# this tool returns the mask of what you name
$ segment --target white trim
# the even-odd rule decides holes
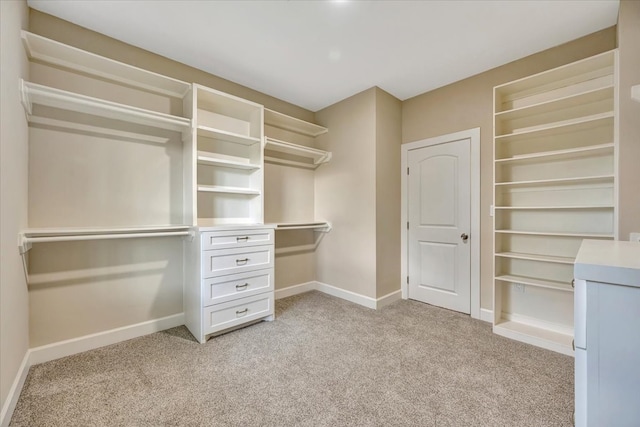
[[[295,285],[280,289],[275,289],[275,298],[276,300],[296,295],[311,291],[316,289],[316,282],[311,281],[311,282],[302,283],[302,284]]]
[[[471,291],[470,312],[472,318],[480,319],[482,314],[480,308],[480,127],[409,143],[401,145],[401,283],[402,299],[408,299],[408,285],[407,281],[408,267],[407,247],[408,243],[406,224],[408,220],[407,204],[408,200],[408,184],[406,170],[408,166],[408,151],[462,139],[470,139],[471,183],[470,187],[471,193],[471,228],[470,232],[471,240]]]
[[[30,360],[30,350],[27,350],[25,354],[16,376],[7,396],[5,403],[0,414],[0,427],[7,427],[10,422],[29,371],[31,365]]]
[[[395,291],[376,299],[320,282],[312,281],[275,290],[275,300],[315,290],[373,309],[379,309],[396,301],[401,299],[401,290]]]
[[[184,314],[181,313],[140,323],[93,334],[58,342],[30,349],[30,364],[33,365],[49,361],[124,341],[179,326],[184,325]]]
[[[480,320],[491,323],[493,323],[493,310],[492,310],[481,308],[480,311]]]
[[[376,299],[376,309],[379,309],[388,305],[394,302],[402,299],[402,294],[401,289],[398,289],[398,290],[385,295],[381,297]]]
[[[315,282],[316,284],[316,290],[320,291],[327,294],[373,309],[376,309],[377,301],[376,299],[369,297],[350,291],[339,288],[334,286],[319,282]]]

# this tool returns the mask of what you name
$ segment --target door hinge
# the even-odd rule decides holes
[[[409,284],[409,276],[407,276],[406,281],[407,284]]]
[[[409,230],[409,222],[407,222],[407,230]]]
[[[409,175],[409,167],[407,167],[407,175]]]

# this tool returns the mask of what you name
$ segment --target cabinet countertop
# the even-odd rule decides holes
[[[583,240],[575,261],[574,274],[577,279],[637,287],[640,287],[640,243],[636,242],[622,241]]]

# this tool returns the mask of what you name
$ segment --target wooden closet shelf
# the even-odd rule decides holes
[[[136,67],[91,53],[23,30],[21,36],[29,58],[45,63],[69,69],[77,72],[94,76],[147,91],[174,97],[183,98],[191,87],[189,83]]]
[[[213,185],[198,185],[197,189],[199,193],[200,192],[219,193],[236,194],[243,195],[256,196],[261,194],[260,190],[248,188],[240,187],[221,186]]]
[[[244,145],[253,145],[261,142],[261,138],[244,135],[226,131],[205,126],[197,126],[197,132],[198,136],[214,139],[221,140]]]
[[[570,257],[566,257],[545,255],[522,253],[510,252],[502,252],[494,254],[497,257],[525,260],[545,262],[563,264],[574,264],[575,258]]]
[[[573,334],[564,333],[514,320],[510,320],[502,318],[495,322],[493,328],[493,332],[499,335],[555,351],[572,357],[573,353],[572,346]]]
[[[308,136],[315,137],[328,132],[327,128],[293,117],[265,108],[264,113],[264,118],[265,124],[271,126]]]
[[[275,224],[275,230],[291,230],[308,229],[312,229],[316,231],[329,232],[332,228],[330,222],[302,222],[300,223],[279,223]]]
[[[604,144],[600,144],[583,147],[561,150],[548,151],[516,156],[508,158],[495,159],[495,164],[514,163],[518,162],[522,163],[527,162],[546,161],[552,158],[556,160],[567,158],[574,159],[572,158],[594,156],[603,154],[613,153],[614,147],[614,143],[608,143]]]
[[[312,168],[314,169],[323,163],[329,162],[332,156],[331,152],[321,150],[271,138],[266,138],[265,150],[302,157],[309,159],[311,163],[305,163],[287,159],[281,159],[273,157],[265,157],[265,161],[284,164],[295,165]]]
[[[177,131],[185,131],[189,129],[191,121],[187,118],[175,116],[158,112],[130,106],[87,96],[21,80],[22,103],[29,116],[33,114],[32,105],[36,104],[113,119],[159,128]]]

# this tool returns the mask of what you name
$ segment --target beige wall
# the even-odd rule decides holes
[[[480,74],[404,101],[402,105],[402,142],[406,143],[477,127],[481,127],[481,199],[480,203],[481,227],[481,308],[492,309],[492,253],[492,219],[489,215],[489,209],[492,202],[492,160],[493,156],[492,143],[493,86],[527,76],[609,50],[616,48],[616,28],[612,27],[579,39],[516,61]]]
[[[619,78],[619,204],[619,239],[628,241],[630,232],[640,232],[640,193],[637,188],[640,181],[640,168],[637,164],[640,160],[640,102],[630,99],[631,86],[640,84],[640,2],[636,1],[622,0],[620,5],[618,28],[619,62],[620,69]]]
[[[100,55],[188,82],[197,83],[262,104],[268,108],[309,121],[313,121],[313,113],[302,108],[213,75],[108,37],[44,13],[29,9],[29,31]]]
[[[21,77],[28,77],[28,66],[20,38],[20,29],[26,27],[28,14],[26,0],[0,1],[0,62],[2,70],[0,74],[0,215],[0,404],[3,417],[7,408],[9,391],[19,372],[18,371],[28,349],[28,294],[21,260],[17,246],[18,232],[26,226],[27,216],[27,157],[28,153],[27,134],[27,124],[24,111],[21,105],[18,82]]]
[[[376,88],[376,238],[376,294],[377,298],[399,290],[401,286],[400,267],[400,214],[401,196],[400,173],[400,155],[402,115],[401,101],[381,89]]]
[[[317,250],[317,281],[372,298],[376,298],[376,219],[375,213],[376,199],[376,89],[372,88],[326,108],[316,113],[316,123],[329,128],[329,133],[318,137],[318,148],[331,151],[333,156],[330,162],[317,169],[315,183],[315,218],[332,222],[333,230],[325,235]]]

